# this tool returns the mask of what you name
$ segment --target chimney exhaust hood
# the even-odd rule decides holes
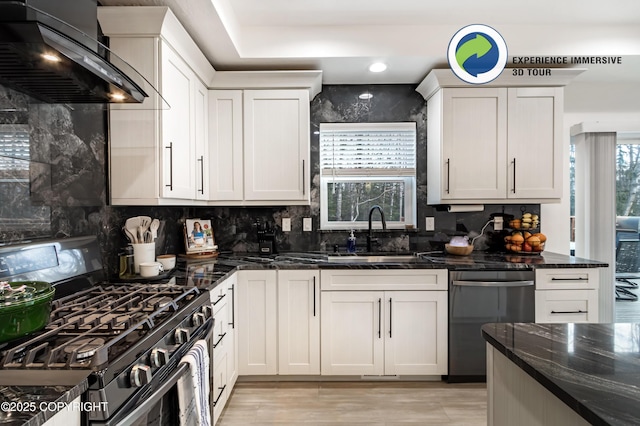
[[[97,8],[96,0],[0,0],[0,85],[4,85],[25,93],[43,102],[71,104],[84,103],[97,103],[140,104],[148,95],[142,87],[154,94],[158,94],[150,83],[125,62],[96,40],[98,33]]]

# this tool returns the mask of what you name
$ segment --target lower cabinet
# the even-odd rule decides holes
[[[278,271],[238,271],[237,291],[239,302],[238,309],[239,375],[320,375],[320,316],[319,275],[317,270],[280,270]]]
[[[277,277],[278,317],[278,375],[320,375],[320,300],[319,275],[318,271],[302,270],[280,270]]]
[[[536,269],[535,274],[536,289],[535,294],[535,322],[540,323],[552,323],[585,322],[594,323],[599,321],[598,297],[599,279],[599,270],[595,268],[571,268],[549,269]]]
[[[447,375],[447,291],[325,291],[321,295],[322,317],[322,375]]]
[[[235,274],[209,292],[213,313],[212,357],[210,361],[210,368],[213,380],[213,385],[210,391],[211,406],[214,424],[216,423],[229,398],[238,376],[238,361],[237,338],[234,319],[237,308],[237,301],[235,295],[237,284],[237,279]]]
[[[377,270],[363,270],[336,269],[321,271],[321,375],[447,375],[448,270],[435,269]]]

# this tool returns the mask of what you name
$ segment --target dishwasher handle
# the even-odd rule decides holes
[[[456,280],[452,281],[452,286],[482,287],[521,287],[534,286],[534,280],[512,281],[486,281],[464,280]]]

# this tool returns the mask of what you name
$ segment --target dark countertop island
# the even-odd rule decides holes
[[[482,335],[488,343],[506,358],[588,422],[595,425],[640,425],[640,324],[617,323],[612,324],[533,324],[493,323],[482,326]]]

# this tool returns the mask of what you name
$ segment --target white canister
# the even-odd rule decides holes
[[[135,273],[140,274],[140,264],[147,262],[155,262],[155,243],[153,242],[151,243],[131,244],[133,248],[134,256],[134,263]]]

